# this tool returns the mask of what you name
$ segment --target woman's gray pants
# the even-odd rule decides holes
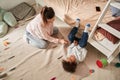
[[[27,31],[26,32],[26,38],[27,42],[33,46],[38,47],[36,48],[44,49],[48,47],[48,41],[43,39],[39,39],[34,37]],[[55,27],[53,29],[53,35],[57,34],[58,33],[58,29],[59,28]]]

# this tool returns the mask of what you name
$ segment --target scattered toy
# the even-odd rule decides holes
[[[90,74],[95,72],[95,70],[94,69],[90,69],[89,72]]]
[[[60,59],[64,56],[61,56],[56,59]]]
[[[4,42],[3,40],[3,45],[5,46],[9,46],[7,45],[9,44],[11,43],[5,40]]]
[[[9,49],[9,47],[8,47],[3,50],[5,50]]]
[[[12,71],[16,69],[16,67],[13,68],[8,71]]]
[[[7,76],[7,73],[3,73],[5,74],[0,74],[0,78],[3,78]]]
[[[4,68],[2,67],[0,67],[0,72],[4,70]]]
[[[99,68],[102,68],[108,65],[108,64],[107,60],[103,58],[104,59],[97,60],[96,63]]]
[[[4,62],[5,62],[15,57],[16,56],[12,56],[6,59],[4,59],[0,61],[1,63]]]
[[[115,67],[120,68],[120,63],[116,63],[115,66]]]
[[[12,57],[8,58],[8,60],[14,58],[16,56],[10,56]]]
[[[49,80],[56,80],[56,77],[54,77]]]

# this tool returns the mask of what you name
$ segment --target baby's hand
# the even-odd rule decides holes
[[[59,42],[62,44],[68,44],[68,41],[63,39],[59,39]]]
[[[74,40],[73,42],[76,47],[78,45],[78,41]]]
[[[68,41],[66,40],[64,40],[64,44],[68,44]]]

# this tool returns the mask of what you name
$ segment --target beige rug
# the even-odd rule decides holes
[[[66,55],[66,53],[64,49],[64,45],[60,44],[59,43],[56,47],[52,47],[56,44],[50,46],[48,49],[38,49],[32,46],[27,44],[24,40],[23,37],[25,29],[27,23],[25,23],[25,25],[17,27],[19,28],[13,29],[11,27],[11,29],[7,35],[3,38],[0,39],[0,67],[3,67],[4,69],[2,72],[6,71],[14,67],[16,67],[16,69],[11,71],[7,72],[8,76],[4,78],[6,79],[4,80],[49,80],[53,78],[56,78],[56,80],[70,80],[73,75],[76,79],[77,80],[79,80],[89,75],[89,70],[88,66],[84,63],[82,63],[79,65],[78,66],[76,72],[73,74],[68,73],[63,70],[61,62],[62,58]],[[66,35],[64,35],[67,39],[67,35],[71,28],[65,29],[61,27],[59,27],[60,32],[65,32]],[[3,43],[4,40],[6,40],[11,43],[7,46],[4,46]],[[64,56],[60,59],[57,59],[62,56]],[[59,37],[64,37],[60,35],[59,35]]]

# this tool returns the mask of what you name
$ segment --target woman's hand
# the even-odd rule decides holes
[[[63,44],[67,44],[68,42],[68,41],[63,39],[59,39],[59,43]]]

